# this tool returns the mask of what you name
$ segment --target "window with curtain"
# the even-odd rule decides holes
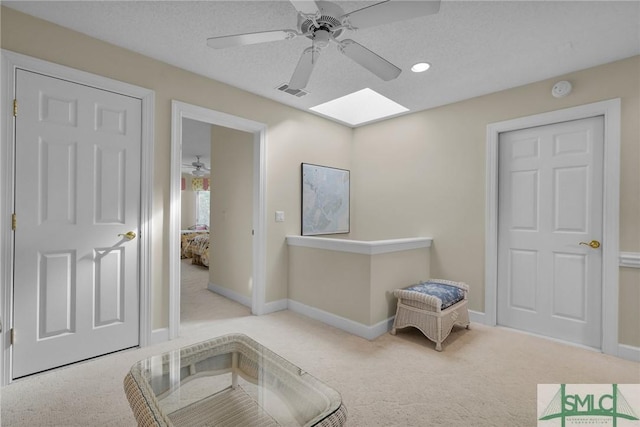
[[[196,224],[206,224],[208,227],[210,224],[210,191],[197,191],[195,201],[196,199]]]

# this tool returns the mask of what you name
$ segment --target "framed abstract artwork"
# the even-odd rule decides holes
[[[349,233],[350,229],[350,170],[302,163],[302,211],[301,215],[302,235],[315,235]]]

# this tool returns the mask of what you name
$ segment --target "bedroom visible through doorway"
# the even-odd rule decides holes
[[[199,286],[250,304],[252,281],[252,196],[253,134],[242,131],[184,118],[182,132],[181,215],[181,259],[191,259],[191,264],[208,270],[208,274]]]
[[[209,268],[210,224],[211,163],[212,124],[191,119],[183,118],[182,123],[181,184],[180,200],[181,214],[180,259],[190,259],[193,264],[205,268]]]
[[[177,338],[179,332],[181,315],[180,292],[180,271],[185,259],[191,257],[192,263],[208,270],[208,276],[202,283],[203,287],[250,307],[254,314],[261,314],[264,304],[264,196],[264,125],[210,110],[174,101],[172,131],[172,184],[170,222],[170,312],[169,339]],[[207,201],[209,210],[208,222],[202,217],[206,215]]]

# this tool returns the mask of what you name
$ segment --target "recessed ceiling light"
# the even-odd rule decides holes
[[[405,107],[368,88],[361,90],[310,108],[313,111],[348,124],[354,126],[375,120],[388,117],[405,112],[410,110]]]
[[[430,64],[425,62],[420,62],[422,63],[418,63],[414,64],[411,68],[411,71],[416,72],[416,73],[423,72],[429,69],[431,66]]]

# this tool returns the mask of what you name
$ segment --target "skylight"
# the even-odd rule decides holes
[[[310,110],[345,123],[352,126],[360,125],[365,123],[395,115],[408,111],[409,109],[385,97],[369,88],[366,88],[361,90],[327,102],[310,108]]]

